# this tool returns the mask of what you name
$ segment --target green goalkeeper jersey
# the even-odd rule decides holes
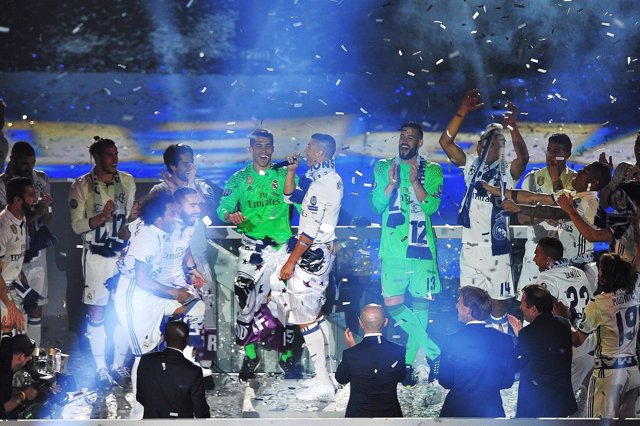
[[[396,158],[383,159],[377,162],[374,169],[374,187],[372,193],[372,203],[375,209],[382,214],[382,228],[379,254],[380,258],[412,258],[412,246],[423,248],[428,245],[432,259],[436,260],[436,242],[431,224],[430,216],[436,212],[440,204],[443,185],[443,174],[440,165],[421,158],[423,174],[422,184],[427,194],[426,199],[413,205],[415,211],[411,212],[413,188],[409,177],[411,166],[400,161],[399,166],[399,174],[400,180],[397,191],[397,196],[386,197],[385,190],[389,182],[388,171]],[[393,218],[389,220],[390,213],[396,213]]]
[[[274,170],[268,169],[262,175],[254,170],[252,162],[249,165],[233,174],[224,187],[224,191],[217,210],[218,217],[224,221],[226,213],[241,212],[246,219],[237,226],[237,231],[255,239],[261,239],[268,237],[279,243],[283,243],[292,235],[290,221],[290,204],[285,203],[283,193],[285,180],[288,168],[282,168]]]

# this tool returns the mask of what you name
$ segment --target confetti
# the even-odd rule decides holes
[[[292,26],[294,27],[298,27],[302,26],[302,22],[295,22],[297,23],[293,23]]]
[[[207,91],[207,87],[205,85],[200,91],[200,93],[205,93]]]
[[[477,11],[473,14],[472,19],[474,20],[479,16],[479,12]]]
[[[339,86],[341,82],[341,79],[337,79],[337,81],[335,83],[336,86]]]
[[[237,80],[234,80],[231,84],[231,86],[235,86],[237,84]]]
[[[343,45],[340,45],[341,49],[345,52],[348,52],[347,48]]]
[[[605,34],[610,37],[614,37],[614,33],[608,32]]]
[[[538,72],[543,73],[547,73],[547,70],[546,69],[538,68]]]
[[[368,114],[368,111],[361,107],[360,106],[360,111],[364,114]]]
[[[126,69],[126,65],[121,64],[117,64],[117,66],[123,69]]]
[[[138,86],[132,89],[133,92],[139,91],[142,87],[143,86]]]
[[[444,59],[442,58],[438,60],[438,62],[437,60],[435,64],[438,65],[444,62]]]
[[[319,98],[318,101],[324,105],[326,105],[324,106],[328,105],[323,99]]]
[[[345,115],[345,113],[343,112],[337,111],[336,110],[335,115]]]
[[[111,91],[107,88],[103,88],[103,89],[106,93],[107,95],[111,95]]]
[[[361,177],[363,176],[363,173],[358,170],[357,171],[356,169],[355,174]]]
[[[391,366],[392,368],[396,368],[395,367],[398,363],[397,359]]]
[[[398,52],[399,56],[403,56],[403,53],[401,49],[399,49]]]
[[[230,121],[232,122],[227,122],[226,125],[228,126],[232,126],[236,124],[236,122],[234,121]]]
[[[525,23],[520,24],[517,28],[520,29],[524,28],[528,25]]]
[[[190,8],[194,1],[195,0],[189,0],[186,6],[186,8]]]
[[[303,103],[295,103],[293,104],[294,108],[299,108],[303,106]]]
[[[9,27],[1,26],[0,27],[0,33],[9,33],[10,29]]]
[[[84,24],[82,23],[78,24],[72,31],[72,34],[76,34],[80,31]]]
[[[407,75],[413,77],[415,76],[415,73],[411,72],[412,71],[407,71]]]

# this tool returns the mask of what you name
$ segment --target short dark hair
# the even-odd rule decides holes
[[[477,320],[483,321],[487,319],[491,312],[491,298],[487,291],[484,290],[477,287],[469,286],[463,286],[457,291],[462,300],[464,306],[470,308],[472,317]]]
[[[538,246],[541,248],[544,254],[550,257],[555,260],[563,259],[564,255],[564,249],[563,245],[559,239],[554,237],[544,237],[538,242]]]
[[[311,138],[321,145],[324,152],[326,158],[330,159],[334,157],[336,150],[336,141],[331,135],[327,134],[320,133],[316,133],[311,136]]]
[[[26,334],[18,334],[11,337],[5,337],[6,343],[11,350],[12,355],[24,354],[26,356],[31,356],[34,351],[36,346],[34,340],[29,338]],[[5,344],[5,342],[2,343]]]
[[[190,154],[193,158],[193,151],[190,146],[185,144],[180,143],[178,144],[173,144],[166,148],[163,154],[163,159],[165,165],[169,171],[169,173],[173,173],[169,166],[177,166],[179,161],[179,157],[184,154]]]
[[[539,284],[531,284],[523,287],[523,298],[525,298],[525,303],[528,308],[535,306],[540,314],[547,313],[551,313],[553,308],[553,298],[549,291],[543,286]]]
[[[176,190],[173,195],[174,198],[177,203],[181,203],[188,195],[198,194],[198,191],[192,188],[188,187],[183,187]]]
[[[113,140],[105,138],[101,138],[100,136],[94,136],[94,142],[90,145],[89,150],[90,155],[93,157],[101,155],[106,147],[117,146]]]
[[[422,140],[423,138],[423,129],[421,124],[415,121],[410,121],[402,124],[400,128],[402,130],[406,128],[411,128],[416,130],[418,134],[418,140]]]
[[[12,147],[10,156],[26,157],[35,156],[35,150],[31,144],[25,141],[16,141]]]
[[[598,266],[602,276],[601,287],[604,292],[615,292],[622,289],[628,294],[632,293],[636,286],[637,274],[632,264],[614,253],[605,253],[600,258]]]
[[[267,129],[263,128],[259,128],[255,130],[250,134],[250,146],[253,146],[256,141],[256,138],[261,137],[268,138],[273,145],[274,141],[274,137],[271,131]]]
[[[141,200],[140,215],[145,224],[152,225],[156,219],[165,215],[167,205],[174,203],[174,197],[169,192],[163,191],[158,191],[158,192],[150,194]]]
[[[164,336],[168,346],[175,347],[182,349],[187,345],[189,337],[189,328],[185,322],[178,320],[168,322],[165,328]]]
[[[15,197],[24,199],[25,191],[28,186],[33,186],[33,182],[30,178],[24,177],[13,177],[6,185],[6,197],[7,205],[12,203]]]
[[[567,134],[561,133],[556,133],[551,135],[548,139],[548,143],[555,143],[561,146],[565,152],[571,153],[572,149],[572,142],[570,138]]]
[[[606,164],[596,161],[584,166],[589,168],[589,174],[592,179],[596,179],[598,182],[598,188],[591,188],[591,190],[599,190],[607,186],[611,179],[611,172]]]

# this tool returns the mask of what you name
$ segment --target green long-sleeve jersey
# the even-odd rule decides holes
[[[413,240],[425,238],[435,260],[436,252],[436,242],[431,223],[430,216],[436,212],[440,204],[443,185],[443,174],[440,165],[434,162],[426,161],[424,168],[424,174],[423,185],[427,195],[424,201],[419,203],[423,214],[420,221],[412,221],[410,217],[411,195],[413,189],[409,177],[410,165],[400,162],[399,167],[400,182],[398,189],[398,195],[401,200],[401,210],[405,222],[395,227],[386,226],[393,197],[386,197],[385,189],[389,183],[388,172],[395,159],[391,158],[377,161],[374,170],[374,187],[372,193],[371,200],[374,207],[382,216],[382,229],[379,256],[383,258],[406,258],[407,247],[413,232]]]
[[[261,239],[269,237],[279,243],[283,243],[292,235],[290,221],[290,204],[285,203],[283,193],[287,169],[283,168],[275,170],[269,169],[262,174],[255,171],[251,162],[249,165],[233,174],[226,184],[217,211],[218,217],[224,221],[226,213],[232,213],[240,211],[246,219],[237,226],[237,231],[256,239]]]

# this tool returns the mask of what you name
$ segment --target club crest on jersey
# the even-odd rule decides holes
[[[15,234],[17,234],[17,228],[15,224],[11,224],[10,229],[11,227],[12,232]]]
[[[224,190],[222,195],[224,196],[228,196],[232,193],[232,189],[229,188]]]
[[[314,206],[317,205],[317,200],[316,196],[312,196],[310,199],[310,205]]]
[[[545,181],[545,177],[541,175],[538,175],[536,179],[536,183],[539,187],[543,186],[543,185]]]
[[[153,260],[153,256],[149,255],[145,257],[145,263],[150,264],[151,264]]]
[[[504,215],[504,212],[501,212],[496,215],[495,222],[492,227],[491,231],[493,238],[497,241],[505,241],[507,238],[506,223]]]
[[[247,178],[247,183],[248,185],[252,185],[254,181],[253,176],[249,175]]]
[[[273,180],[272,183],[272,189],[277,190],[279,186],[278,182],[277,180]]]
[[[78,201],[75,199],[70,199],[69,202],[70,208],[75,209],[78,207]]]

